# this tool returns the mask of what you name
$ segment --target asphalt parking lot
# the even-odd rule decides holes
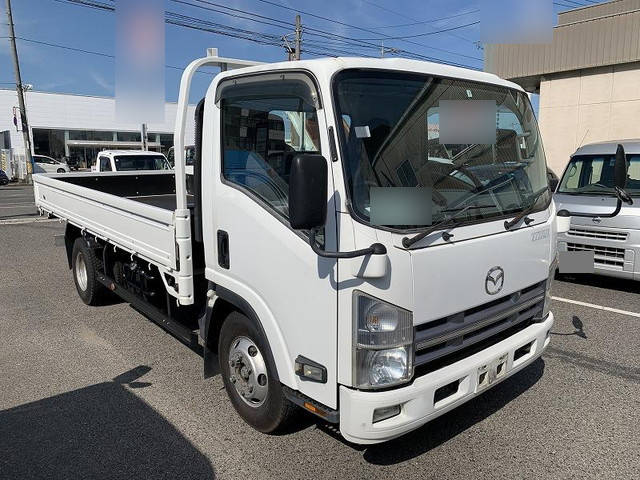
[[[78,298],[62,247],[54,247],[53,235],[62,233],[62,226],[55,222],[0,224],[0,478],[261,478],[638,478],[640,442],[640,288],[635,284],[594,277],[558,280],[554,287],[556,321],[551,345],[544,356],[526,369],[473,400],[407,436],[382,445],[365,447],[348,444],[330,427],[303,414],[295,430],[279,436],[261,435],[242,422],[229,404],[219,375],[203,381],[200,354],[186,347],[124,303],[98,307],[86,307]],[[599,307],[576,305],[572,301],[594,304]],[[619,314],[602,308],[625,310]]]
[[[0,186],[0,220],[4,220],[17,219],[37,215],[37,211],[34,202],[33,191],[33,187],[16,183],[12,183],[4,186]]]

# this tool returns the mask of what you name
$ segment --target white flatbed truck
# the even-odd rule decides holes
[[[185,151],[184,131],[191,79],[199,66],[221,67],[196,111],[196,153],[193,194],[187,194],[184,155],[175,155],[175,171],[33,175],[37,208],[66,222],[65,249],[80,297],[91,306],[111,290],[186,343],[203,345],[205,377],[218,365],[230,400],[243,419],[260,431],[273,432],[286,424],[297,405],[337,425],[345,439],[361,444],[381,442],[402,435],[467,401],[533,362],[546,348],[553,323],[549,290],[555,269],[557,229],[568,227],[566,219],[558,219],[547,184],[546,163],[535,118],[526,94],[519,86],[486,73],[413,60],[344,58],[262,64],[210,56],[192,62],[182,75],[174,139],[176,152]],[[438,142],[439,101],[481,99],[496,103],[496,143],[453,145]],[[395,212],[426,208],[429,219],[421,224],[377,224],[374,219],[375,194],[402,191]],[[406,204],[416,191],[429,194],[423,205]]]

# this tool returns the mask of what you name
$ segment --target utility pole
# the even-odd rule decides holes
[[[294,60],[300,60],[302,36],[301,19],[299,14],[297,14],[295,20],[295,55]]]
[[[149,148],[148,147],[148,135],[147,124],[143,123],[141,127],[141,149],[146,152]]]
[[[27,165],[32,165],[31,146],[27,116],[24,97],[24,87],[22,83],[15,39],[15,33],[10,0],[6,0],[6,7],[9,31],[9,41],[10,41],[13,58],[16,87],[20,112],[23,137],[25,148],[25,158]]]

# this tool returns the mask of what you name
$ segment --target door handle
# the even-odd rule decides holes
[[[217,230],[217,240],[218,260],[219,266],[228,270],[230,266],[229,249],[229,237],[227,232],[222,230]]]

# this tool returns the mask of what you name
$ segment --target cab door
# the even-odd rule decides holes
[[[306,232],[294,231],[288,221],[288,199],[289,173],[293,157],[299,153],[321,153],[328,160],[329,143],[319,92],[312,78],[303,72],[283,72],[226,78],[218,84],[213,101],[207,101],[209,111],[205,111],[205,128],[214,128],[213,142],[203,142],[203,153],[209,148],[210,158],[215,158],[212,174],[212,231],[205,233],[207,256],[207,277],[244,299],[256,313],[269,342],[281,382],[332,408],[337,408],[336,367],[337,305],[337,260],[320,258],[310,248]],[[327,219],[324,232],[325,247],[334,250],[336,245],[336,224],[331,163],[327,160],[329,175]],[[308,381],[295,375],[294,362],[300,355],[326,368],[327,376],[325,383]],[[214,122],[206,121],[211,114]]]

